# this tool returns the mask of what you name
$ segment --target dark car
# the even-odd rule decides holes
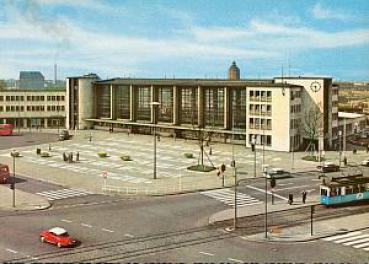
[[[320,171],[324,173],[329,172],[335,172],[339,171],[339,166],[331,162],[327,162],[320,166],[317,166],[317,167]]]
[[[279,168],[269,168],[264,171],[264,176],[270,179],[271,178],[276,178],[274,179],[281,178],[287,178],[291,177],[290,172],[283,170],[285,169]]]
[[[61,132],[60,130],[59,136],[59,140],[61,141],[70,139],[70,135],[68,131],[69,130],[62,130]]]

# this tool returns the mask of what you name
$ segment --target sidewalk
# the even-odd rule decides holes
[[[303,224],[297,226],[284,228],[284,227],[270,225],[268,228],[268,235],[267,239],[264,232],[248,236],[242,236],[243,239],[259,242],[303,242],[310,241],[338,234],[342,234],[353,231],[369,228],[369,213],[340,217],[333,219],[319,221],[317,220],[313,221],[313,234],[311,237],[311,226],[309,221]],[[310,196],[306,204],[298,203],[290,205],[284,202],[279,202],[273,205],[268,202],[268,212],[273,212],[293,209],[315,205],[319,204],[318,200],[318,196]],[[243,217],[264,214],[265,212],[265,204],[261,204],[259,205],[240,207],[237,214],[239,218]],[[209,224],[234,219],[234,209],[228,209],[214,214],[209,219]]]
[[[0,210],[18,211],[37,210],[41,210],[49,208],[51,205],[48,200],[38,195],[24,192],[20,190],[15,189],[15,207],[12,207],[13,201],[13,190],[9,189],[9,185],[0,185]]]

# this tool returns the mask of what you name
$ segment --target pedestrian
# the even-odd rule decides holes
[[[288,204],[291,205],[292,205],[293,201],[293,194],[289,194],[288,197],[289,197],[288,200]]]
[[[79,159],[79,152],[77,152],[76,155],[76,160],[78,163]]]
[[[89,138],[89,142],[93,141],[92,140],[92,133],[90,132]]]
[[[65,163],[67,161],[67,157],[65,152],[63,152],[63,159]]]
[[[209,151],[209,155],[212,155],[212,147],[210,145]]]
[[[302,200],[303,204],[305,204],[307,196],[307,192],[304,190],[303,189],[302,196]]]

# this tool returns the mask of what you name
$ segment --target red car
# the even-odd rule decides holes
[[[59,248],[64,247],[69,247],[75,245],[77,241],[71,238],[68,233],[64,228],[58,227],[54,227],[46,231],[42,231],[40,234],[40,238],[41,242],[46,242],[54,244],[56,244]]]

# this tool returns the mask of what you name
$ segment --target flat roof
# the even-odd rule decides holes
[[[102,80],[93,82],[96,84],[106,84],[129,85],[162,85],[195,86],[199,85],[208,86],[214,85],[215,86],[222,86],[220,85],[229,86],[237,86],[260,87],[284,87],[288,88],[295,87],[302,87],[298,85],[287,84],[281,83],[276,83],[272,80],[256,79],[243,79],[239,80],[219,79],[174,79],[136,78],[116,78],[114,79]]]

